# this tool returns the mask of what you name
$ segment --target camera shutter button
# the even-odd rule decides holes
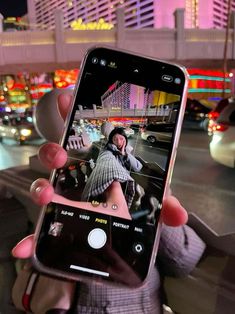
[[[94,228],[88,235],[88,244],[94,249],[98,249],[102,248],[105,244],[107,240],[107,236],[104,230],[99,228]]]

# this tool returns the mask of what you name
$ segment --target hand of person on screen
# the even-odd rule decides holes
[[[175,197],[170,195],[164,199],[163,204],[162,215],[161,215],[163,223],[170,226],[179,226],[185,224],[187,221],[188,216],[186,211]],[[47,143],[40,148],[39,153],[39,158],[46,167],[50,169],[57,168],[61,168],[66,163],[67,159],[67,152],[59,145],[55,143]],[[45,205],[52,201],[54,191],[48,180],[44,179],[38,179],[31,185],[31,196],[34,202],[40,205]],[[30,235],[17,244],[12,251],[13,256],[20,258],[28,258],[32,255],[33,243],[33,235]],[[61,94],[58,99],[58,105],[61,116],[65,119],[68,112],[70,108],[71,100],[71,96],[67,94]]]
[[[126,140],[125,140],[121,149],[121,153],[123,156],[126,155]]]

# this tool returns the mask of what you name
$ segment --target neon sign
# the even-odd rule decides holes
[[[189,87],[188,92],[191,93],[207,93],[211,94],[218,93],[223,93],[230,94],[231,92],[231,87],[232,83],[231,81],[231,77],[228,73],[224,74],[222,71],[215,70],[193,69],[188,69],[188,72],[190,75]]]
[[[93,22],[83,23],[82,17],[72,22],[71,23],[70,25],[73,30],[109,30],[113,28],[115,26],[111,23],[108,23],[102,18],[99,19],[98,22]]]

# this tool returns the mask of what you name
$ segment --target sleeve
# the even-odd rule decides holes
[[[125,160],[127,167],[127,168],[131,168],[133,171],[138,172],[142,169],[142,165],[140,161],[135,158],[131,153],[127,153],[126,158],[126,162]]]
[[[134,181],[133,179],[122,165],[117,160],[112,153],[108,151],[104,151],[98,158],[96,165],[92,171],[85,185],[82,195],[82,200],[86,201],[98,196],[102,196],[103,194],[112,183],[114,181],[118,181],[122,183],[126,182],[127,186],[125,197],[129,208],[131,206],[134,196],[135,192]]]
[[[157,264],[159,268],[163,275],[174,276],[180,277],[188,275],[194,268],[199,261],[202,256],[206,246],[204,242],[200,238],[190,227],[186,225],[179,227],[171,227],[163,225],[161,232],[159,247],[157,258]]]

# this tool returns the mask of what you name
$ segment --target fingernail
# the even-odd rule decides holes
[[[72,95],[64,93],[65,94],[61,94],[60,96],[63,100],[64,101],[68,103],[70,103],[72,98]]]
[[[43,185],[38,185],[38,183],[36,182],[32,184],[30,189],[31,195],[32,193],[34,198],[39,198],[39,197],[41,193],[45,188],[45,186]]]
[[[38,187],[35,189],[36,188],[32,188],[30,192],[31,192],[31,198],[37,202],[40,198],[40,194],[43,189],[42,187]]]
[[[45,155],[46,158],[49,163],[50,161],[50,163],[55,159],[58,152],[60,148],[56,147],[52,147]]]
[[[34,192],[37,194],[41,194],[39,193],[45,188],[43,187],[39,186],[41,187],[37,187]]]

